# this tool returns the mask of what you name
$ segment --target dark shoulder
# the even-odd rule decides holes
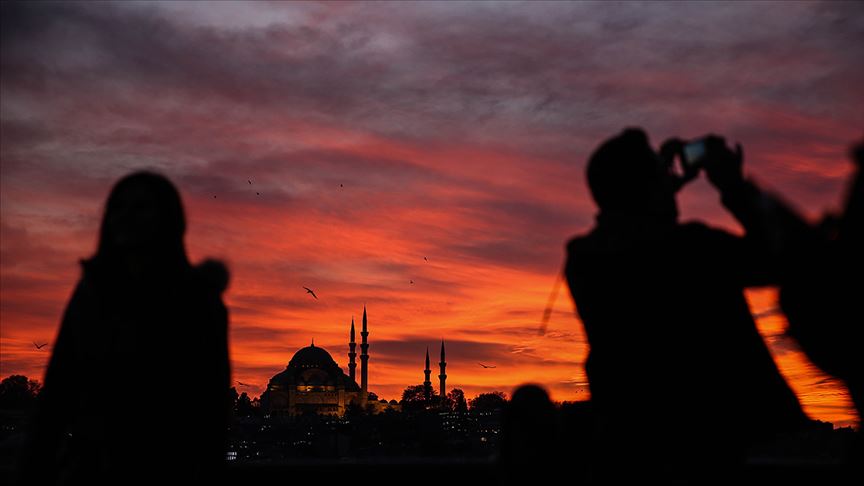
[[[592,231],[576,236],[569,240],[566,245],[566,252],[568,256],[590,253],[598,251],[601,246],[598,241],[595,231]]]
[[[209,293],[220,295],[227,289],[230,278],[229,270],[225,264],[216,260],[208,259],[198,265],[192,267],[192,275],[195,282],[203,289]]]
[[[734,235],[724,230],[712,227],[701,222],[694,221],[684,223],[679,225],[678,232],[679,237],[692,240],[711,241],[722,242],[739,238]]]
[[[91,300],[104,291],[105,285],[103,284],[104,280],[95,259],[80,260],[81,271],[81,275],[73,291],[72,300]]]

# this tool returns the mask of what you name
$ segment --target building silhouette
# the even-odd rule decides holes
[[[441,346],[439,367],[440,369],[439,379],[440,385],[440,395],[442,398],[446,397],[446,380],[447,376],[445,372],[446,364],[444,342],[442,338]]]
[[[356,349],[355,332],[354,319],[352,315],[352,317],[350,332],[349,351],[348,355],[349,359],[349,376],[351,380],[356,382]]]
[[[361,335],[361,354],[360,385],[356,381],[356,352],[355,331],[353,317],[349,337],[349,372],[347,376],[328,351],[312,342],[310,346],[302,348],[295,353],[284,370],[271,378],[265,391],[262,395],[262,405],[268,414],[278,416],[294,416],[310,413],[329,415],[343,415],[351,403],[364,407],[369,403],[377,405],[377,396],[368,392],[368,366],[369,354],[367,313],[364,305]]]
[[[365,403],[368,392],[368,358],[369,360],[368,349],[369,346],[367,340],[368,335],[367,324],[367,317],[366,308],[364,304],[361,335],[362,342],[361,343],[361,382],[360,386],[363,398],[363,403]]]
[[[429,350],[427,345],[425,361],[424,377],[425,376],[423,384],[424,390],[424,397],[427,402],[431,399],[432,393],[431,373],[430,364]]]

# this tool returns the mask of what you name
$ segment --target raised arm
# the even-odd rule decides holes
[[[810,228],[800,215],[778,197],[764,193],[752,182],[743,177],[743,151],[739,144],[734,151],[727,147],[723,137],[707,136],[706,143],[705,172],[709,180],[720,192],[722,203],[743,227],[745,231],[744,238],[736,245],[740,255],[739,261],[743,263],[742,274],[746,285],[764,285],[778,283],[778,263],[794,248],[811,234]]]

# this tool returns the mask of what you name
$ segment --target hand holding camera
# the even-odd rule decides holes
[[[678,189],[698,176],[700,169],[704,169],[710,182],[722,192],[734,188],[743,181],[742,165],[743,161],[743,153],[740,144],[736,145],[735,152],[728,148],[724,138],[714,135],[707,136],[687,142],[675,138],[668,140],[661,146],[660,153],[661,157],[671,165],[676,157],[680,160],[680,174],[678,178]]]
[[[740,144],[736,144],[735,152],[727,147],[725,138],[714,135],[709,135],[703,139],[705,144],[705,155],[702,163],[709,181],[722,192],[734,189],[744,182],[743,173],[743,151]]]

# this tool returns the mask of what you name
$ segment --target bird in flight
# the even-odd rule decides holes
[[[309,288],[304,286],[303,288],[317,300],[318,299],[315,293],[312,289]]]
[[[428,261],[428,259],[425,255],[424,257],[424,261]]]
[[[486,365],[482,363],[478,363],[479,365],[485,369],[492,368],[496,368],[496,366],[488,365]]]
[[[38,344],[34,341],[33,343],[36,348],[40,350],[46,346],[49,344],[47,343],[45,343],[40,345]]]
[[[252,183],[251,180],[248,180],[248,182],[251,186]]]

